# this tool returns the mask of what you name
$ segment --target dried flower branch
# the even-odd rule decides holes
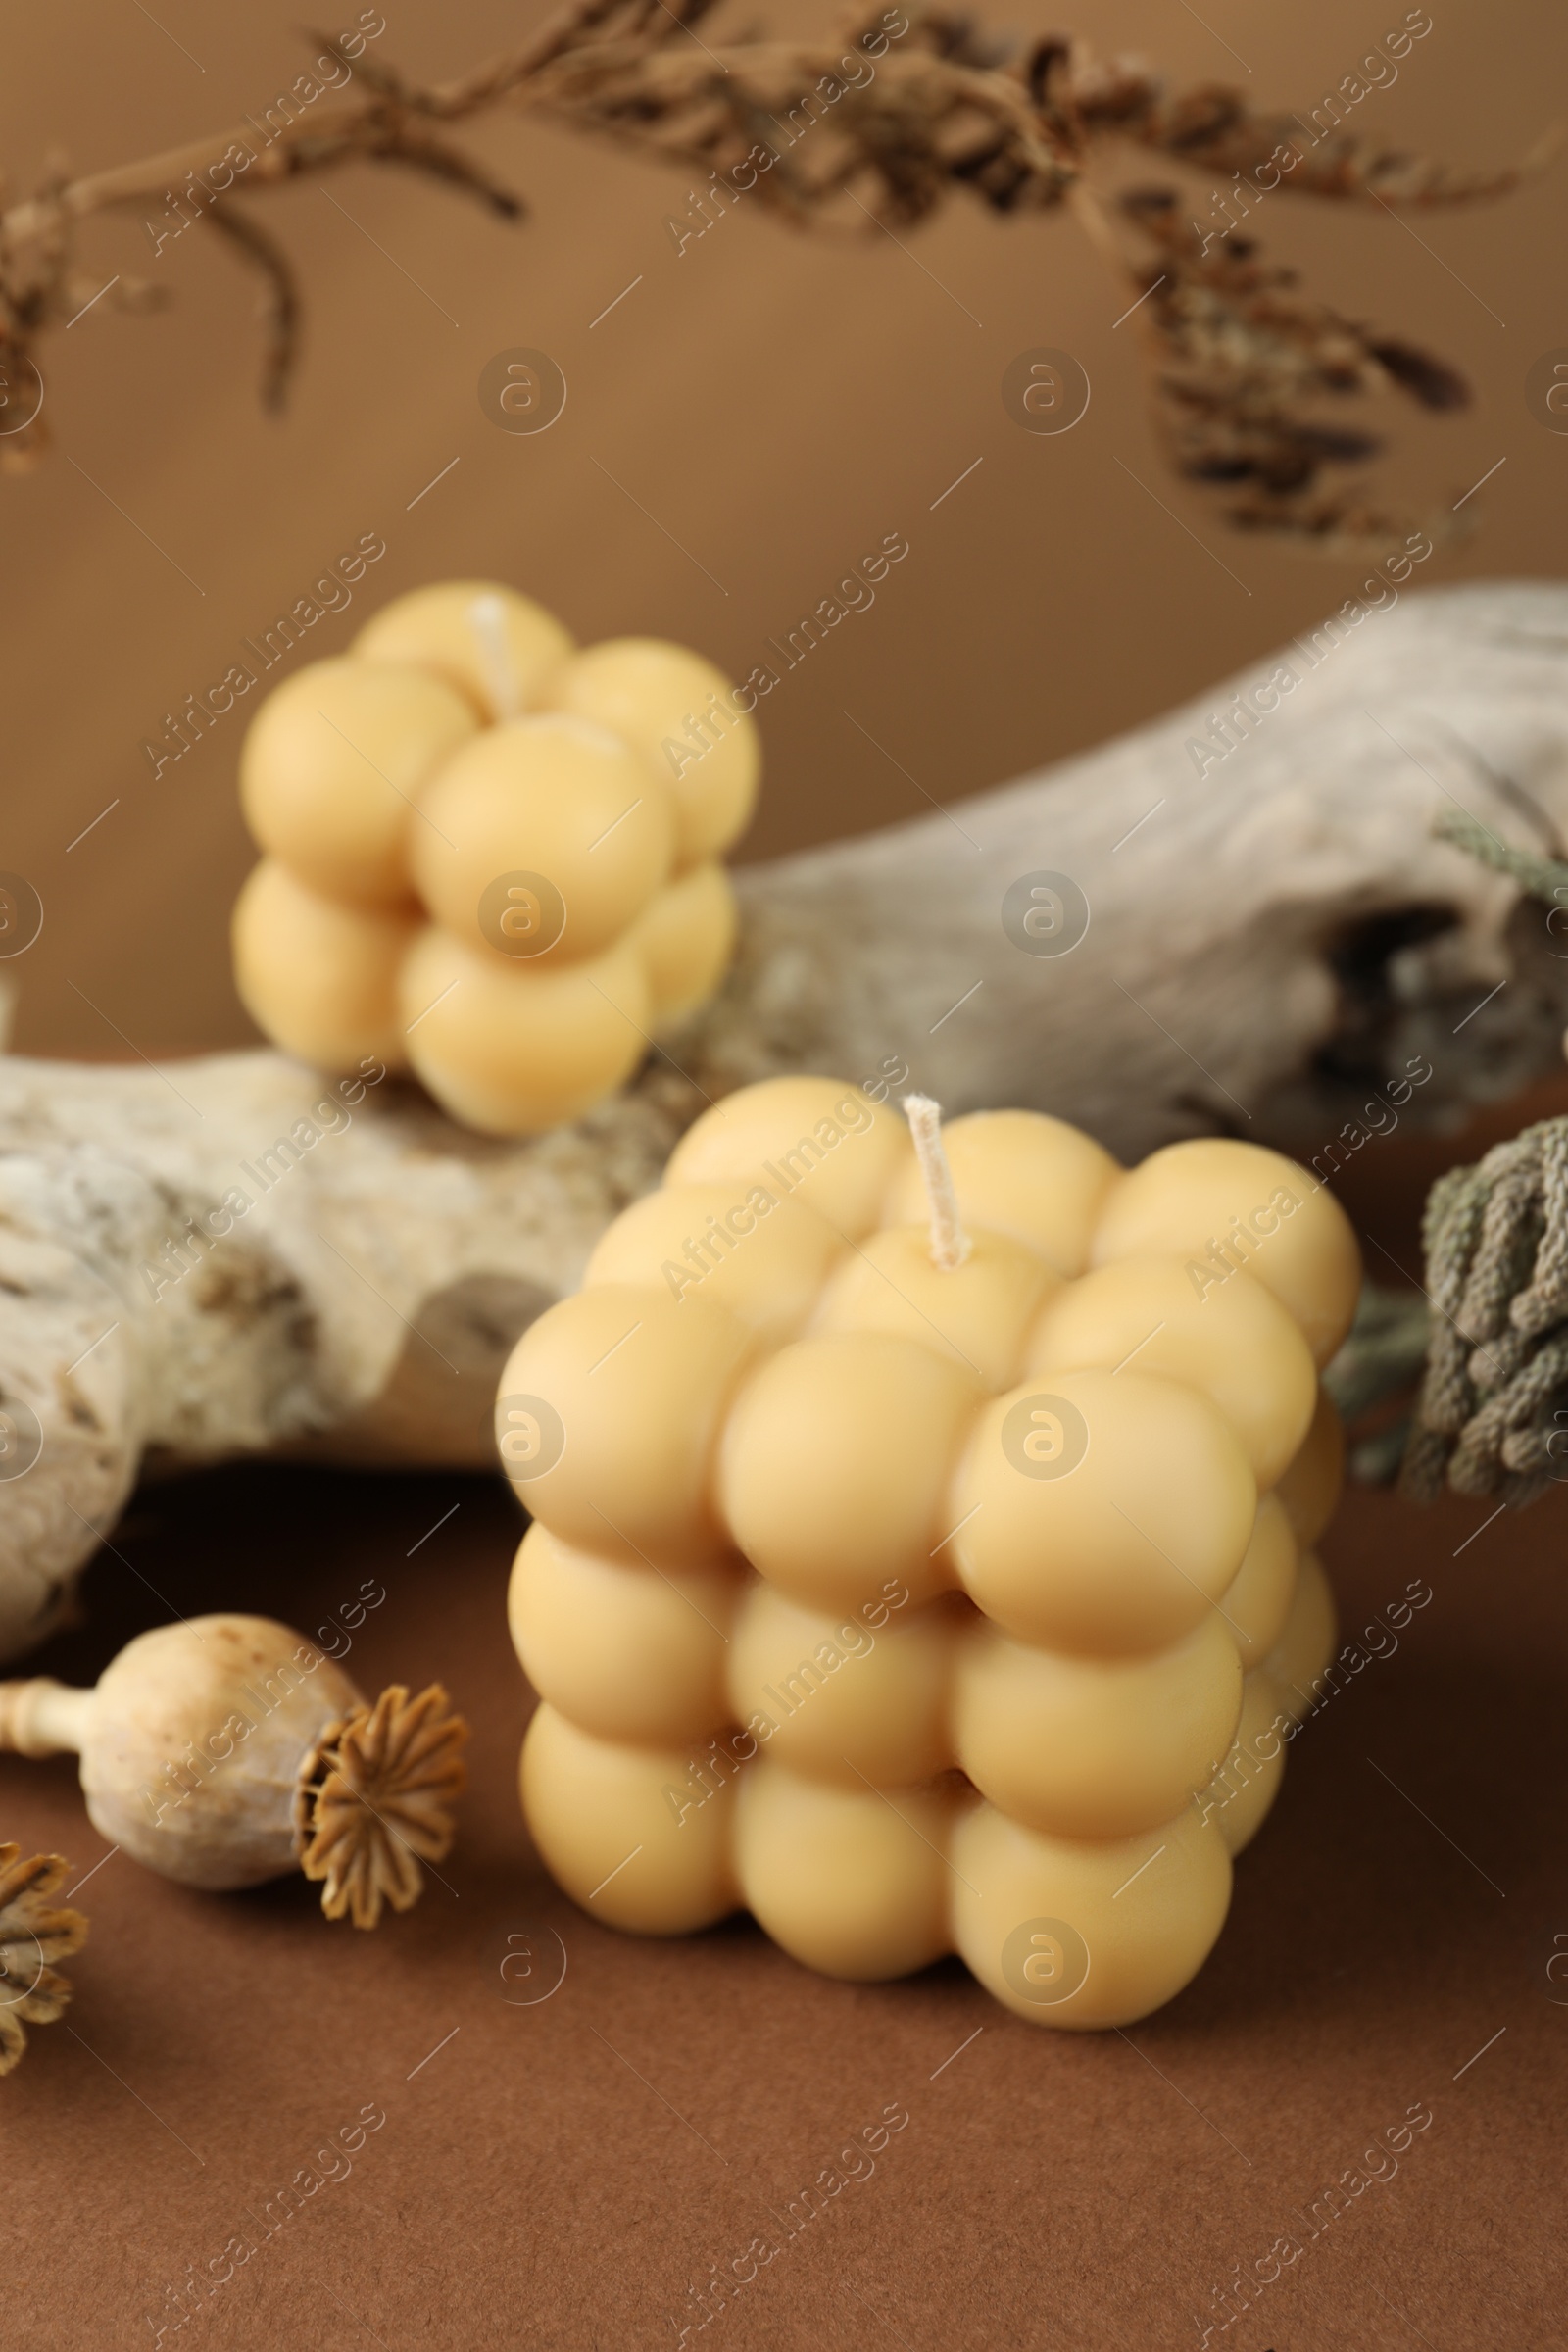
[[[1125,252],[1099,207],[1085,201],[1090,164],[1106,147],[1151,149],[1185,169],[1248,181],[1241,199],[1273,189],[1392,206],[1467,202],[1505,193],[1545,161],[1547,146],[1504,170],[1456,172],[1330,125],[1314,132],[1297,117],[1253,112],[1239,93],[1214,86],[1175,92],[1142,66],[1096,61],[1082,44],[1055,37],[1015,47],[956,15],[919,5],[852,15],[837,41],[704,40],[698,33],[717,0],[570,0],[527,44],[452,81],[425,88],[321,35],[321,48],[356,74],[360,92],[335,103],[319,102],[261,147],[250,123],[144,161],[45,188],[0,217],[0,394],[31,378],[38,343],[79,306],[74,255],[76,227],[94,214],[182,203],[208,215],[264,280],[264,399],[279,403],[296,358],[300,298],[288,260],[232,198],[357,162],[400,167],[471,195],[503,218],[519,218],[521,200],[436,129],[503,108],[525,111],[727,186],[748,167],[758,204],[797,226],[860,235],[920,224],[961,189],[1002,213],[1056,208],[1071,196],[1077,216],[1131,289],[1149,292],[1161,415],[1176,470],[1221,492],[1226,520],[1329,550],[1396,537],[1403,530],[1363,498],[1319,486],[1325,468],[1359,466],[1378,450],[1376,437],[1314,419],[1313,398],[1397,389],[1432,410],[1462,406],[1466,387],[1448,367],[1394,337],[1379,336],[1294,293],[1292,272],[1262,266],[1250,241],[1182,223],[1173,190],[1147,191],[1120,209],[1136,248]],[[15,471],[41,452],[38,422],[5,436],[0,466]],[[782,122],[816,126],[808,156],[775,147]]]
[[[259,270],[264,282],[262,309],[265,332],[261,394],[264,406],[272,411],[281,410],[297,355],[302,305],[294,276],[283,249],[248,214],[225,199],[213,203],[208,215],[215,228],[233,243],[243,257]]]
[[[1170,192],[1152,189],[1123,197],[1123,210],[1153,244],[1160,269],[1149,272],[1148,325],[1157,345],[1155,402],[1169,460],[1179,476],[1219,490],[1235,484],[1241,495],[1221,500],[1225,518],[1236,528],[1295,536],[1332,554],[1399,538],[1405,526],[1342,486],[1325,493],[1318,487],[1325,467],[1358,466],[1381,451],[1382,437],[1321,417],[1315,402],[1396,390],[1426,409],[1446,411],[1466,405],[1468,389],[1453,369],[1406,345],[1380,338],[1296,291],[1296,272],[1258,261],[1252,240],[1233,236],[1211,254],[1197,253]]]
[[[1466,811],[1457,808],[1438,814],[1431,825],[1434,836],[1464,851],[1484,864],[1515,881],[1524,891],[1552,909],[1547,918],[1547,930],[1558,931],[1552,917],[1561,913],[1568,920],[1568,858],[1519,848],[1505,842]]]

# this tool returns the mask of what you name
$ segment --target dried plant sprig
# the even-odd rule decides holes
[[[1457,808],[1441,812],[1432,821],[1432,834],[1474,857],[1482,863],[1513,880],[1528,894],[1559,911],[1568,910],[1568,860],[1505,843],[1468,812]]]
[[[1087,70],[1086,117],[1107,126],[1114,117],[1125,135],[1179,162],[1224,177],[1248,177],[1280,157],[1277,186],[1284,192],[1416,207],[1463,203],[1508,193],[1549,161],[1561,143],[1555,130],[1543,138],[1516,165],[1462,172],[1347,130],[1312,130],[1298,114],[1254,112],[1242,92],[1218,83],[1173,94],[1157,76],[1141,68],[1114,65]]]
[[[260,394],[265,408],[275,412],[283,407],[298,352],[302,305],[297,283],[283,249],[246,211],[225,199],[213,203],[208,214],[213,224],[260,273],[263,281],[262,310],[265,336]]]
[[[1366,1282],[1362,1288],[1352,1328],[1337,1354],[1323,1372],[1324,1384],[1348,1427],[1415,1387],[1423,1374],[1431,1319],[1423,1297]]]
[[[69,1872],[65,1858],[54,1853],[24,1858],[17,1842],[0,1843],[0,2076],[14,2070],[26,2048],[26,2026],[58,2021],[72,1996],[72,1985],[53,1964],[77,1952],[87,1936],[87,1922],[79,1912],[49,1902]]]
[[[1171,466],[1180,476],[1217,491],[1225,517],[1234,527],[1316,542],[1335,554],[1349,545],[1394,541],[1405,526],[1371,508],[1355,490],[1322,490],[1324,469],[1358,466],[1380,452],[1382,437],[1323,416],[1323,407],[1350,396],[1398,392],[1428,410],[1446,411],[1466,405],[1468,389],[1452,368],[1405,344],[1382,337],[1297,291],[1297,272],[1259,261],[1255,242],[1238,235],[1200,251],[1170,190],[1152,189],[1124,194],[1120,208],[1155,250],[1147,274],[1146,331],[1155,340],[1155,406]],[[1433,526],[1444,536],[1454,535],[1449,521]]]
[[[266,324],[263,398],[278,405],[296,360],[301,297],[287,257],[233,198],[358,162],[399,167],[471,195],[502,218],[519,218],[523,204],[483,166],[437,131],[501,108],[523,111],[728,185],[761,148],[776,159],[747,182],[759,206],[797,226],[861,236],[919,224],[960,191],[1004,214],[1073,205],[1087,226],[1099,209],[1078,202],[1096,153],[1116,145],[1155,151],[1188,170],[1242,178],[1288,151],[1293,159],[1273,183],[1286,192],[1394,206],[1468,202],[1504,193],[1546,161],[1552,141],[1503,169],[1458,172],[1337,127],[1314,133],[1296,117],[1254,111],[1237,91],[1211,85],[1181,91],[1140,64],[1097,61],[1083,44],[1057,36],[1014,46],[958,15],[919,4],[853,13],[834,41],[703,38],[717,0],[570,0],[529,41],[453,80],[421,88],[380,61],[317,36],[359,79],[353,96],[316,105],[258,152],[248,125],[78,180],[57,177],[0,217],[0,378],[21,384],[44,334],[74,315],[74,236],[90,215],[152,205],[220,167],[230,176],[200,200],[236,252],[262,274]],[[1325,467],[1362,465],[1378,448],[1375,437],[1322,423],[1303,406],[1314,394],[1400,389],[1432,409],[1458,407],[1467,395],[1454,370],[1396,337],[1375,335],[1290,292],[1291,273],[1262,268],[1250,241],[1227,238],[1213,261],[1196,224],[1189,248],[1169,190],[1145,199],[1136,224],[1154,239],[1164,282],[1147,324],[1155,331],[1161,409],[1176,468],[1199,485],[1246,484],[1218,493],[1227,521],[1330,551],[1397,539],[1406,528],[1366,499],[1317,487]],[[1145,293],[1157,273],[1103,229],[1095,240],[1130,288]],[[0,440],[0,469],[32,464],[43,446],[42,419]],[[773,144],[781,123],[800,119],[814,130],[805,155]],[[874,71],[841,72],[854,47]],[[248,157],[241,175],[225,161],[236,148]]]

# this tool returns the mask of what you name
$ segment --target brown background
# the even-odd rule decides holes
[[[855,1989],[808,1977],[742,1924],[665,1947],[609,1936],[555,1894],[528,1854],[512,1782],[528,1700],[499,1629],[515,1514],[493,1485],[247,1470],[149,1492],[89,1576],[90,1625],[38,1663],[85,1679],[138,1627],[220,1603],[314,1624],[370,1575],[388,1588],[350,1659],[363,1681],[439,1673],[474,1720],[473,1784],[446,1885],[371,1939],[323,1924],[304,1884],[201,1900],[110,1858],[78,1897],[93,1919],[69,2024],[43,2030],[1,2095],[7,2132],[6,2340],[23,2348],[148,2344],[180,2315],[169,2296],[243,2232],[258,2250],[165,2345],[673,2346],[695,2286],[761,2235],[781,2251],[693,2343],[841,2347],[1196,2347],[1212,2294],[1418,2100],[1434,2125],[1216,2343],[1247,2352],[1400,2352],[1564,2344],[1561,2148],[1563,1877],[1561,1508],[1552,1496],[1526,1519],[1354,1496],[1325,1547],[1351,1632],[1421,1574],[1436,1599],[1304,1739],[1213,1960],[1186,1995],[1124,2041],[1039,2034],[1004,2016],[953,1963],[902,1986]],[[94,258],[171,282],[177,305],[156,321],[90,315],[54,348],[47,392],[63,454],[5,493],[10,716],[0,863],[33,877],[49,913],[25,965],[20,1042],[28,1051],[123,1052],[102,1015],[153,1051],[243,1039],[223,958],[226,909],[247,858],[231,790],[237,720],[153,785],[138,743],[362,530],[387,537],[377,595],[455,571],[496,572],[545,596],[583,636],[658,627],[738,668],[889,528],[912,543],[882,594],[773,698],[758,853],[897,818],[925,805],[844,718],[852,710],[932,793],[953,795],[1132,724],[1310,621],[1358,576],[1230,541],[1159,473],[1117,292],[1059,220],[1007,225],[958,213],[904,253],[806,246],[743,212],[677,261],[660,226],[681,185],[543,131],[495,125],[480,143],[533,197],[533,225],[513,233],[396,179],[349,174],[332,191],[458,325],[310,187],[273,199],[269,216],[302,257],[313,324],[294,411],[280,425],[255,412],[249,289],[195,229],[154,264],[133,225],[92,231]],[[1456,497],[1500,458],[1474,551],[1428,566],[1432,578],[1552,571],[1567,446],[1530,421],[1520,388],[1532,359],[1563,341],[1559,177],[1499,208],[1398,224],[1277,205],[1261,224],[1346,307],[1439,344],[1469,369],[1481,399],[1463,419],[1409,429],[1399,478],[1416,498]],[[79,169],[157,149],[263,104],[297,68],[286,7],[57,5],[5,11],[4,154],[23,184],[61,140]],[[1553,9],[1449,5],[1367,118],[1398,139],[1474,161],[1516,152],[1560,102],[1565,24]],[[1186,78],[1242,73],[1268,102],[1310,103],[1400,11],[1337,0],[1311,11],[1087,4],[1073,22],[1102,48],[1140,47]],[[997,397],[1006,360],[1042,342],[1077,352],[1096,385],[1085,424],[1059,442],[1018,433]],[[501,435],[474,397],[483,362],[517,343],[551,349],[572,383],[567,415],[539,441]],[[384,55],[439,74],[514,35],[511,11],[389,3]],[[0,1830],[98,1864],[68,1765],[5,1764]],[[1408,1266],[1421,1183],[1478,1138],[1369,1152],[1357,1212]],[[864,2180],[792,2240],[771,2217],[892,2100],[911,2117]],[[387,2115],[351,2171],[265,2240],[251,2219],[368,2102]],[[568,1969],[549,1999],[503,1967],[509,1936],[531,1936],[543,1986],[555,1930]],[[334,651],[370,605],[366,594],[312,648]],[[1249,597],[1178,526],[1178,516],[1246,580]],[[586,323],[640,270],[645,282],[595,329]],[[932,514],[929,504],[978,455],[986,464]]]
[[[765,706],[769,781],[751,855],[924,812],[917,785],[946,799],[1121,730],[1257,656],[1342,599],[1362,573],[1225,536],[1198,500],[1166,481],[1149,426],[1128,301],[1064,215],[1007,222],[963,206],[902,251],[883,237],[852,249],[802,240],[742,207],[678,258],[662,220],[685,202],[685,180],[531,124],[498,121],[472,136],[534,208],[520,229],[396,174],[354,171],[321,185],[272,194],[264,214],[299,259],[310,309],[304,368],[286,419],[258,413],[253,285],[199,224],[156,257],[136,218],[88,229],[86,284],[136,271],[173,299],[158,318],[116,318],[105,300],[46,351],[47,410],[63,452],[31,479],[4,484],[3,625],[10,685],[0,865],[28,875],[46,900],[46,932],[26,960],[18,1041],[26,1051],[117,1051],[104,1017],[152,1051],[234,1042],[250,1034],[226,977],[226,913],[249,859],[233,793],[239,711],[155,784],[139,745],[365,530],[389,544],[347,612],[318,625],[309,651],[338,651],[375,601],[435,576],[494,572],[543,597],[583,637],[649,629],[690,640],[739,674],[890,529],[907,534],[911,556]],[[1567,442],[1531,420],[1522,393],[1531,361],[1564,343],[1561,171],[1502,205],[1396,219],[1274,196],[1256,228],[1342,308],[1437,346],[1471,374],[1478,405],[1456,419],[1391,414],[1402,446],[1390,479],[1420,510],[1449,504],[1506,456],[1467,512],[1484,526],[1471,549],[1425,564],[1424,579],[1550,572],[1558,564]],[[100,0],[6,1],[0,154],[21,186],[64,144],[80,171],[154,152],[259,111],[305,61],[292,0],[106,8]],[[1435,0],[1434,29],[1355,117],[1371,133],[1468,165],[1517,157],[1561,106],[1568,21],[1548,0]],[[1397,1],[1325,0],[1308,12],[1236,0],[1088,0],[1069,21],[1099,51],[1138,50],[1183,80],[1239,79],[1265,105],[1310,107],[1404,11]],[[464,69],[538,21],[538,8],[388,0],[378,54],[431,77]],[[1040,344],[1078,354],[1095,387],[1088,416],[1060,439],[1024,433],[1002,411],[999,383],[1010,358]],[[503,434],[480,412],[475,385],[489,357],[523,344],[553,352],[571,386],[562,420],[538,439]],[[1011,0],[991,18],[1036,29],[1060,21],[1032,0]],[[822,9],[779,4],[775,24],[818,24]],[[640,271],[644,282],[594,329],[588,324]],[[985,464],[932,514],[931,503],[978,457]],[[1193,212],[1208,218],[1212,187],[1192,181]]]

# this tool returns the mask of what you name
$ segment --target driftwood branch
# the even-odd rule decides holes
[[[1389,208],[1469,202],[1505,193],[1547,159],[1550,142],[1504,169],[1460,172],[1389,147],[1358,129],[1354,108],[1392,79],[1422,31],[1391,34],[1307,114],[1259,113],[1237,91],[1211,85],[1177,92],[1140,63],[1097,61],[1084,44],[1054,36],[1014,46],[922,1],[853,11],[835,40],[728,39],[708,24],[717,0],[571,0],[531,40],[457,78],[421,88],[370,48],[386,24],[371,8],[352,34],[313,37],[316,64],[263,115],[140,162],[52,184],[0,215],[0,377],[23,416],[42,341],[88,300],[74,258],[80,224],[104,212],[143,215],[154,248],[207,214],[266,285],[263,397],[276,406],[293,365],[301,296],[287,258],[236,200],[357,163],[397,167],[468,194],[505,219],[521,217],[523,202],[445,133],[501,108],[553,122],[696,177],[689,208],[746,203],[792,225],[863,238],[919,224],[959,193],[1005,215],[1070,207],[1129,292],[1152,298],[1141,325],[1172,466],[1214,497],[1226,521],[1330,550],[1398,539],[1404,526],[1334,481],[1329,469],[1359,466],[1382,446],[1375,435],[1325,422],[1313,404],[1393,391],[1439,410],[1467,398],[1461,377],[1440,361],[1294,292],[1294,273],[1259,262],[1250,216],[1278,190]],[[1091,192],[1094,166],[1106,152],[1131,149],[1209,178],[1209,194],[1181,205],[1168,185],[1118,198],[1113,225]],[[0,468],[19,470],[43,449],[42,417],[0,438]]]
[[[1555,1063],[1568,1004],[1568,956],[1511,871],[1494,871],[1433,832],[1436,813],[1459,808],[1502,844],[1552,858],[1568,832],[1568,588],[1520,584],[1439,591],[1325,625],[1170,716],[1099,751],[896,829],[743,871],[741,955],[726,993],[620,1098],[575,1126],[525,1144],[495,1144],[456,1131],[415,1091],[386,1080],[347,1095],[271,1052],[103,1068],[0,1057],[0,1653],[15,1652],[46,1632],[143,1463],[197,1463],[266,1449],[405,1464],[486,1464],[495,1378],[518,1330],[576,1282],[597,1236],[627,1201],[654,1185],[683,1126],[723,1091],[781,1070],[817,1068],[883,1091],[917,1086],[953,1111],[1018,1103],[1071,1118],[1130,1158],[1180,1135],[1220,1129],[1284,1144],[1326,1177],[1399,1122],[1442,1124]]]

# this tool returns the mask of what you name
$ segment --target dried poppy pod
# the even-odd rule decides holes
[[[186,1885],[226,1891],[298,1870],[323,1884],[322,1910],[367,1929],[377,1925],[384,1900],[406,1911],[422,1890],[419,1863],[444,1859],[453,1838],[451,1806],[466,1779],[460,1751],[468,1732],[438,1684],[411,1698],[406,1688],[392,1685],[371,1705],[326,1653],[281,1624],[262,1617],[216,1614],[146,1632],[127,1644],[91,1690],[72,1689],[48,1678],[0,1684],[0,1747],[30,1756],[76,1751],[89,1817],[100,1835],[145,1865]]]
[[[52,1964],[76,1952],[86,1938],[87,1921],[77,1911],[48,1905],[70,1867],[61,1855],[37,1855],[23,1861],[19,1844],[0,1843],[0,2076],[17,2066],[26,2046],[25,2025],[58,2021],[70,1999],[72,1987]]]

